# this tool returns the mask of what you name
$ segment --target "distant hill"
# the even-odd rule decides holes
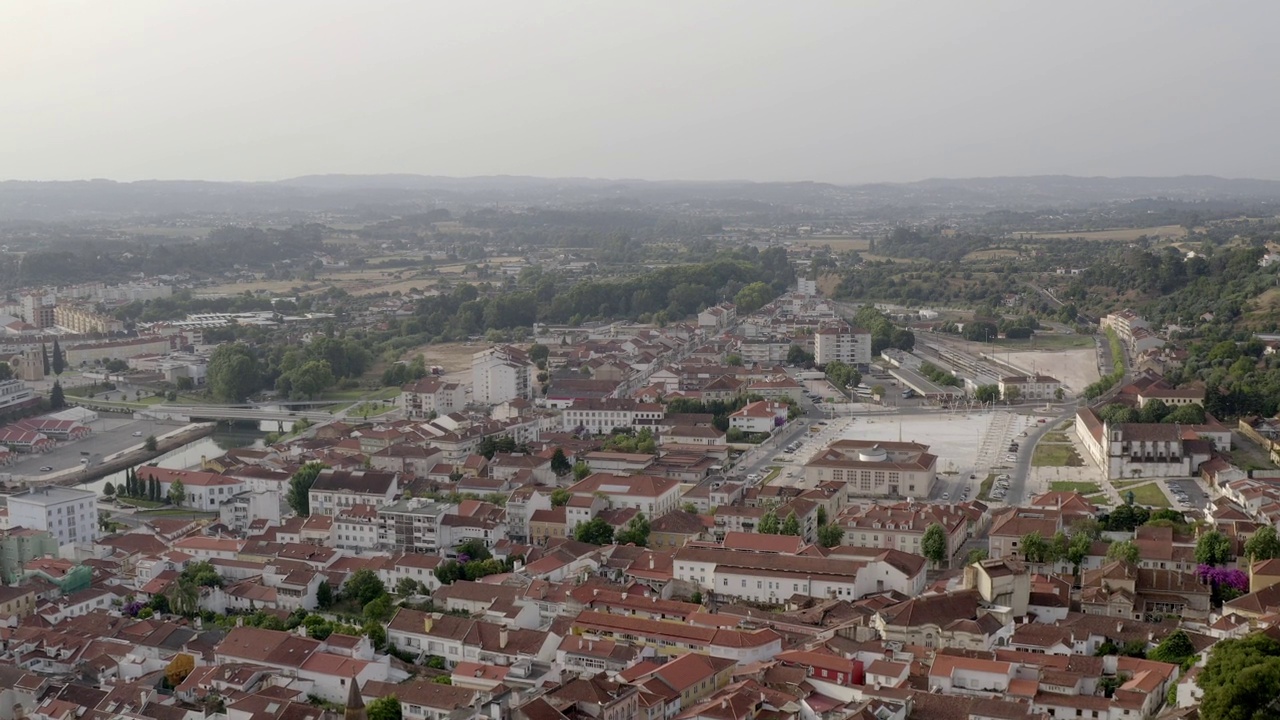
[[[856,212],[885,206],[954,212],[1080,206],[1154,198],[1183,201],[1232,200],[1267,203],[1280,202],[1280,181],[1192,176],[1161,178],[1047,176],[933,179],[914,182],[847,185],[811,182],[696,182],[582,178],[546,178],[515,176],[448,177],[407,174],[305,176],[273,182],[148,181],[125,183],[106,180],[63,182],[0,181],[0,222],[79,220],[182,214],[240,215],[337,212],[376,208],[429,209],[443,204],[460,206],[524,205],[636,207],[673,205],[683,209],[731,212]]]

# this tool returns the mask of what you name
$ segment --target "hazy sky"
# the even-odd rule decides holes
[[[974,2],[675,0],[565,2],[537,0],[428,2],[221,0],[43,2],[20,0],[0,4],[0,177],[20,179],[143,178],[274,179],[314,173],[505,174],[683,179],[814,180],[848,182],[1022,174],[1133,175],[1212,174],[1279,179],[1280,55],[1274,37],[1280,14],[1277,2]]]

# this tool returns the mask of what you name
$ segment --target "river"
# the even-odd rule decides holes
[[[249,430],[239,427],[228,430],[221,426],[212,435],[201,438],[164,454],[151,462],[161,467],[171,469],[189,469],[196,468],[200,465],[202,458],[214,458],[223,455],[227,450],[243,447],[263,447],[264,432]],[[124,470],[76,487],[92,490],[100,494],[105,483],[110,482],[114,485],[119,485],[124,482],[125,476]],[[275,423],[271,423],[274,429]]]

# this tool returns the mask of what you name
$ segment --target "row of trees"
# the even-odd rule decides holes
[[[1097,411],[1099,418],[1110,424],[1137,423],[1162,423],[1203,424],[1206,419],[1204,407],[1195,403],[1184,405],[1170,406],[1157,398],[1146,402],[1141,409],[1118,403],[1108,404]]]
[[[139,477],[136,468],[128,468],[125,472],[125,480],[118,487],[109,482],[105,483],[103,489],[103,494],[108,497],[117,496],[146,500],[152,502],[162,502],[167,501],[177,506],[182,505],[186,499],[185,486],[180,479],[175,479],[170,485],[169,491],[163,495],[160,481],[153,476]]]

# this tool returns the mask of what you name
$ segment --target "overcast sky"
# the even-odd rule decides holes
[[[280,179],[304,174],[397,172],[461,176],[497,174],[666,179],[812,180],[850,182],[1029,174],[1126,175],[1206,174],[1279,179],[1280,55],[1274,37],[1280,2],[970,2],[674,0],[564,2],[541,0],[423,2],[243,0],[88,1],[80,3],[11,1],[0,5],[0,177],[14,179]]]

